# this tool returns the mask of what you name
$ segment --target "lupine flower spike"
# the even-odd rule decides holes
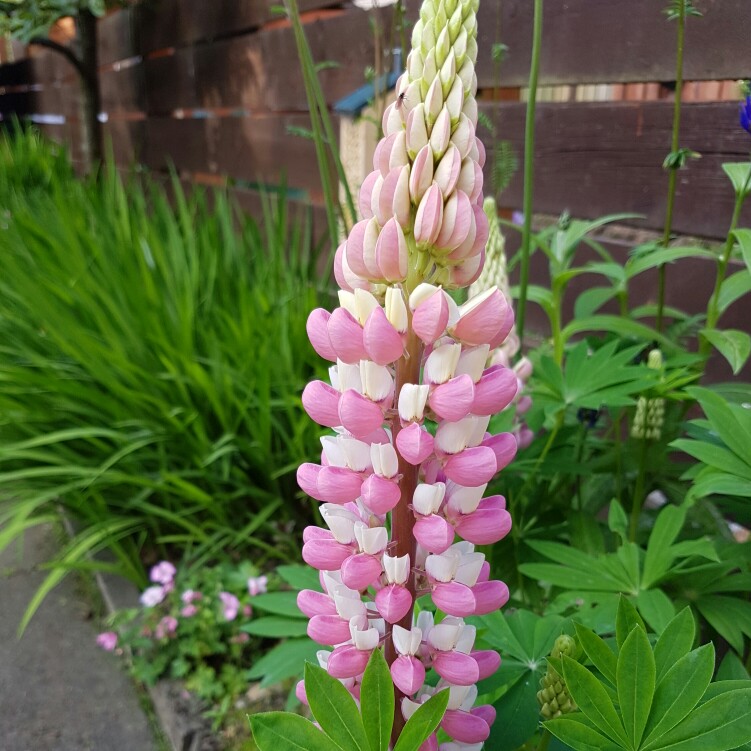
[[[474,546],[494,543],[510,531],[511,521],[502,496],[483,497],[488,482],[514,458],[518,444],[512,434],[491,435],[487,431],[490,415],[507,407],[517,397],[518,374],[500,365],[486,367],[490,352],[504,342],[513,328],[513,312],[504,293],[493,285],[459,307],[445,290],[470,285],[482,271],[488,232],[482,190],[485,150],[476,136],[477,0],[425,0],[414,28],[407,68],[383,117],[384,136],[375,150],[374,169],[360,189],[359,206],[362,217],[336,252],[335,274],[340,287],[338,309],[312,311],[306,329],[315,352],[331,363],[329,382],[315,381],[306,386],[301,401],[312,419],[335,432],[322,439],[321,462],[300,465],[297,476],[303,491],[320,502],[325,528],[309,527],[304,532],[303,559],[319,571],[323,592],[300,591],[297,605],[310,619],[307,633],[324,647],[318,654],[319,663],[358,698],[363,671],[373,650],[383,649],[399,696],[393,735],[431,694],[446,688],[451,694],[441,728],[456,741],[440,747],[446,751],[485,741],[495,714],[491,706],[475,707],[476,682],[492,674],[501,663],[497,653],[474,649],[475,629],[463,622],[466,616],[490,613],[505,604],[510,593],[503,582],[490,579],[490,567]],[[414,620],[414,599],[425,593],[446,615],[439,623],[425,610]],[[425,685],[425,673],[431,667],[440,677],[437,686]],[[440,748],[434,735],[423,748]],[[305,701],[304,685],[296,693]]]

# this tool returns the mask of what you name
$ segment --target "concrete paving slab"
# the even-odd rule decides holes
[[[116,657],[101,650],[95,643],[98,628],[89,618],[89,607],[71,575],[47,596],[19,642],[15,632],[27,605],[46,574],[35,568],[51,557],[58,546],[54,532],[51,528],[37,528],[28,532],[22,551],[13,545],[0,554],[0,751],[155,751],[159,748],[134,686]]]

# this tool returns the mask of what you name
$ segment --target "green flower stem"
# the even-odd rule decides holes
[[[564,355],[564,340],[562,336],[562,308],[563,286],[558,279],[554,279],[552,286],[552,304],[550,317],[551,329],[554,351],[554,360],[557,365],[562,366]]]
[[[671,153],[677,152],[679,147],[682,96],[686,14],[685,2],[683,1],[678,19],[676,62],[676,76],[673,119],[671,147]],[[675,198],[677,183],[677,173],[678,167],[674,165],[670,167],[665,223],[662,243],[663,247],[667,247],[671,237]],[[666,264],[659,265],[658,278],[658,299],[656,325],[657,331],[662,332],[664,323],[664,311],[666,287]]]
[[[547,751],[550,741],[552,737],[551,733],[546,729],[544,729],[539,743],[537,747],[537,751]]]
[[[645,492],[647,448],[648,440],[642,438],[641,443],[638,471],[634,492],[630,517],[629,540],[635,543],[638,529],[638,524],[642,508],[644,492]]]
[[[751,182],[751,168],[742,189],[736,196],[733,214],[724,247],[718,262],[715,286],[707,310],[706,329],[715,329],[720,314],[719,307],[719,299],[721,288],[725,278],[734,242],[734,233],[737,228],[742,208],[746,198],[745,194]],[[699,351],[702,356],[707,357],[711,349],[711,345],[706,338],[702,338]]]
[[[620,505],[622,503],[623,462],[622,422],[624,410],[620,409],[614,422],[614,439],[616,450],[616,499]]]
[[[531,235],[534,171],[535,117],[542,34],[542,22],[543,0],[534,0],[534,15],[532,57],[529,79],[525,129],[524,176],[523,212],[524,216],[521,255],[520,288],[516,318],[518,334],[523,347],[527,292],[529,281],[529,266],[531,247]]]

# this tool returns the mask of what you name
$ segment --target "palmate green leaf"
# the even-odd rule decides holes
[[[584,651],[597,670],[609,681],[615,686],[616,684],[616,673],[618,658],[602,638],[598,636],[590,629],[585,627],[578,623],[575,623],[576,635],[581,646]]]
[[[563,340],[567,341],[577,334],[599,331],[606,331],[625,337],[633,337],[647,343],[655,341],[665,353],[675,352],[677,348],[674,342],[650,327],[632,320],[613,315],[598,315],[573,321],[564,327],[562,334]]]
[[[685,521],[686,511],[685,507],[666,506],[658,515],[648,541],[643,570],[642,581],[644,588],[648,588],[654,585],[669,569],[675,556],[671,551],[671,546],[680,532]]]
[[[683,656],[666,672],[656,688],[649,718],[644,734],[645,745],[658,739],[678,724],[702,699],[711,680],[714,669],[714,648],[712,644],[707,644]]]
[[[705,751],[728,751],[751,741],[751,687],[726,692],[704,703],[672,730],[644,747],[644,751]]]
[[[288,564],[276,567],[276,573],[288,584],[296,590],[310,589],[316,591],[321,591],[320,581],[318,572],[310,567],[299,564]]]
[[[690,396],[700,403],[711,424],[713,430],[731,451],[748,464],[751,447],[751,411],[741,406],[745,400],[742,395],[738,403],[732,403],[721,394],[707,388],[691,387],[687,389]]]
[[[254,596],[252,603],[254,608],[263,611],[279,615],[295,618],[300,618],[304,617],[297,605],[297,592],[272,592]]]
[[[595,570],[584,572],[558,565],[541,563],[526,563],[518,565],[519,571],[526,576],[539,581],[548,582],[556,586],[572,589],[577,588],[603,592],[619,592],[624,588],[623,584]]]
[[[661,634],[669,623],[676,615],[675,607],[671,599],[660,589],[640,590],[635,598],[636,605],[638,610],[646,622],[656,634]]]
[[[687,258],[703,258],[717,260],[717,254],[705,248],[689,246],[685,247],[676,247],[660,248],[642,256],[630,257],[625,266],[626,278],[631,279],[635,276],[648,270],[664,264]]]
[[[342,751],[339,747],[309,721],[298,715],[282,712],[269,712],[256,714],[249,717],[254,742],[260,751]]]
[[[478,617],[472,617],[466,620],[479,629],[483,640],[491,647],[527,665],[537,664],[548,654],[556,637],[566,630],[566,620],[558,615],[552,614],[542,617],[523,609],[519,609],[505,616],[499,611]]]
[[[622,542],[626,540],[628,536],[628,519],[623,508],[617,500],[613,499],[610,504],[608,515],[608,526],[611,531],[619,535]]]
[[[329,675],[325,669],[311,663],[305,663],[305,691],[313,716],[327,735],[342,749],[349,751],[370,751],[370,745],[360,714],[353,698],[341,682]]]
[[[394,748],[394,751],[416,751],[437,728],[445,713],[449,698],[449,691],[445,689],[440,691],[419,707],[405,725]]]
[[[605,688],[591,672],[564,654],[562,661],[564,675],[567,688],[572,698],[579,708],[595,727],[606,735],[614,742],[627,748],[628,740],[622,723]]]
[[[696,607],[709,624],[739,653],[743,653],[744,647],[744,636],[751,638],[751,604],[747,601],[736,598],[717,595],[706,595],[699,598],[696,602]]]
[[[388,665],[381,650],[375,649],[370,658],[363,677],[361,688],[361,708],[363,725],[372,751],[388,751],[393,723],[395,702],[393,683]]]
[[[617,693],[625,729],[633,748],[639,747],[650,712],[656,684],[656,671],[654,657],[645,630],[641,628],[633,628],[620,650],[617,663]]]
[[[656,679],[658,683],[679,659],[688,654],[693,645],[695,637],[695,625],[694,618],[689,607],[685,607],[667,625],[655,644],[654,652],[656,667]]]
[[[579,751],[613,751],[624,748],[622,744],[617,744],[589,726],[571,717],[566,716],[544,722],[544,727],[569,748]]]
[[[751,483],[751,465],[746,464],[733,452],[726,448],[709,443],[687,439],[678,439],[669,444],[675,448],[681,450],[709,465],[728,473],[742,477]]]
[[[722,354],[731,366],[734,376],[742,369],[751,354],[751,336],[744,331],[729,329],[724,330],[704,328],[699,333]]]
[[[300,675],[307,660],[315,660],[320,646],[308,638],[303,639],[291,639],[281,643],[274,647],[255,662],[245,675],[246,679],[252,681],[260,679],[260,684],[262,688],[269,686],[291,677]]]
[[[277,616],[256,618],[240,627],[240,631],[253,635],[273,638],[298,637],[306,636],[308,620],[301,618],[296,619]]]
[[[514,751],[527,741],[535,732],[539,723],[539,706],[536,696],[541,672],[525,671],[524,676],[510,687],[493,705],[496,712],[496,721],[491,729],[491,734],[484,747],[488,751]]]
[[[751,677],[739,657],[733,651],[728,651],[721,662],[717,672],[716,681],[747,680]]]
[[[619,649],[622,649],[626,640],[634,628],[640,628],[646,631],[644,623],[633,604],[625,596],[621,595],[619,601],[616,617],[616,641]]]

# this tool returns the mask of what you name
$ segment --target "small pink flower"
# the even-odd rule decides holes
[[[115,650],[118,642],[118,637],[117,633],[110,631],[99,634],[96,639],[96,644],[106,651],[111,652]]]
[[[181,613],[182,617],[188,618],[193,617],[197,612],[196,606],[192,604],[189,604],[182,608]]]
[[[183,592],[181,596],[181,600],[184,604],[188,605],[196,601],[199,601],[203,599],[202,593],[190,589]]]
[[[150,580],[153,582],[164,585],[170,585],[174,580],[176,572],[176,569],[174,565],[167,561],[163,561],[152,567],[150,574]]]
[[[178,622],[177,619],[171,616],[166,616],[160,620],[155,630],[155,635],[157,639],[162,639],[170,636],[174,634],[178,626]]]
[[[235,619],[240,609],[240,604],[237,597],[227,592],[220,592],[219,597],[222,603],[224,617],[227,621],[231,621]]]
[[[250,577],[247,582],[248,590],[250,595],[253,596],[267,592],[268,576],[260,576],[258,577]]]
[[[242,610],[244,617],[248,617],[252,616],[253,611],[251,606],[249,605],[245,605]]]
[[[143,606],[149,608],[156,606],[163,601],[167,593],[163,586],[156,585],[148,588],[141,594],[140,601]]]
[[[230,639],[231,642],[237,644],[243,644],[249,641],[249,635],[246,633],[241,633],[234,636]]]

